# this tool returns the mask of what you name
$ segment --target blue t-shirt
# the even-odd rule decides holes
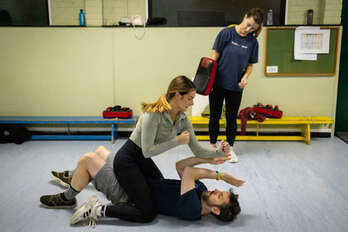
[[[239,87],[238,83],[239,83],[248,65],[258,62],[258,43],[255,37],[250,34],[244,37],[239,35],[236,31],[235,27],[226,28],[221,30],[217,37],[213,46],[213,49],[217,51],[220,55],[218,61],[218,67],[214,84],[220,87],[228,90],[241,92],[243,89]]]
[[[207,190],[206,186],[200,181],[196,181],[196,187],[182,195],[180,195],[181,180],[163,179],[149,179],[148,182],[151,188],[154,202],[158,213],[179,218],[185,220],[199,220],[201,217],[201,212],[202,208],[201,203],[201,196],[202,192]]]

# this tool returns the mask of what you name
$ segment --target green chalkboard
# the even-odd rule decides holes
[[[337,47],[340,27],[336,26],[330,26],[326,27],[319,27],[322,29],[330,29],[330,46],[328,54],[317,54],[317,61],[294,60],[294,45],[295,31],[296,27],[269,27],[266,31],[266,44],[265,67],[265,76],[331,76],[335,75],[336,71]],[[267,66],[278,66],[278,73],[271,73],[267,72]]]

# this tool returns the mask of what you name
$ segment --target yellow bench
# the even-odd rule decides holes
[[[328,117],[323,116],[321,117],[283,117],[279,119],[271,119],[267,118],[264,122],[260,122],[253,120],[248,120],[246,125],[256,125],[256,135],[248,136],[250,135],[242,136],[236,136],[236,140],[270,141],[303,141],[309,144],[311,139],[310,130],[311,125],[316,124],[323,124],[328,125],[331,130],[331,137],[333,137],[333,133],[332,126],[335,121]],[[301,126],[302,131],[301,136],[295,136],[289,135],[283,136],[279,136],[259,135],[260,125],[297,125]],[[188,116],[193,125],[209,125],[209,119],[205,117],[197,116]],[[199,140],[209,140],[209,135],[198,135],[197,138]],[[225,140],[227,136],[218,136],[218,140]],[[241,122],[238,118],[237,123],[239,125],[241,125]],[[222,120],[220,120],[220,125],[224,124]]]

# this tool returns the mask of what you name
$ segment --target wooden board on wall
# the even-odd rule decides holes
[[[296,27],[269,27],[266,31],[266,46],[265,65],[264,70],[265,76],[331,76],[335,75],[336,71],[337,49],[340,27],[336,26],[324,26],[319,29],[330,29],[330,46],[328,54],[317,54],[317,61],[299,60],[294,60],[294,45],[295,31]],[[278,66],[278,73],[267,73],[267,66]]]

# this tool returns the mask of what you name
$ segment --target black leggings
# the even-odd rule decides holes
[[[212,91],[209,96],[210,115],[209,126],[210,144],[216,144],[219,131],[219,122],[221,115],[223,106],[223,102],[225,99],[226,111],[226,135],[228,143],[233,146],[235,140],[237,129],[237,123],[236,121],[242,97],[242,92],[231,91],[218,87],[214,87]]]
[[[125,220],[136,222],[151,222],[155,217],[157,213],[154,204],[152,197],[151,190],[146,180],[147,178],[158,179],[163,179],[163,176],[160,171],[151,158],[145,158],[140,148],[132,141],[129,138],[127,141],[120,149],[117,153],[114,160],[114,169],[115,175],[118,181],[127,194],[129,199],[130,203],[120,203],[106,207],[105,216],[119,218]]]

